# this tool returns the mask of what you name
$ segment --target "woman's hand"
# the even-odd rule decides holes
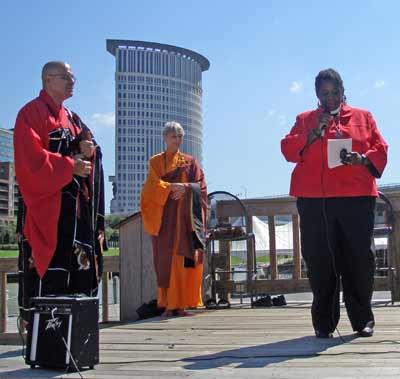
[[[323,113],[319,116],[318,120],[317,127],[313,129],[316,136],[320,137],[324,129],[326,129],[333,119],[333,116],[328,113]]]
[[[173,200],[178,200],[182,198],[185,192],[185,188],[184,184],[180,183],[171,183],[170,187],[171,191],[170,196]]]
[[[345,165],[353,165],[357,166],[361,165],[366,166],[371,163],[370,162],[369,159],[364,155],[357,152],[350,152],[346,154],[346,158],[341,160],[341,162]]]
[[[306,146],[310,145],[313,141],[321,137],[323,132],[333,119],[333,116],[327,113],[322,113],[319,117],[318,119],[317,126],[309,131],[307,137],[307,141]]]

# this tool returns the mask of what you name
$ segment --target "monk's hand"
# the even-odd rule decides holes
[[[91,173],[92,165],[89,161],[82,160],[83,156],[82,154],[77,154],[72,157],[74,161],[74,165],[73,174],[77,176],[83,177],[87,177]]]
[[[83,140],[79,142],[79,148],[82,155],[86,158],[92,158],[93,155],[95,150],[95,147],[92,141],[87,140]]]
[[[100,244],[101,249],[103,249],[103,242],[104,244],[105,235],[104,231],[100,230],[98,232],[98,236],[97,238]]]
[[[170,197],[174,200],[178,200],[182,198],[185,192],[185,188],[184,184],[180,183],[171,183],[170,189],[171,189]]]

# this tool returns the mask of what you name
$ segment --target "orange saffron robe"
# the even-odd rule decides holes
[[[201,287],[203,274],[203,265],[201,260],[195,260],[194,267],[184,267],[185,256],[180,254],[181,230],[180,226],[183,221],[180,212],[183,205],[183,199],[177,201],[177,208],[176,217],[174,217],[175,225],[175,233],[172,251],[172,258],[168,286],[158,286],[158,307],[164,307],[169,310],[197,307],[202,305]],[[167,152],[155,155],[150,159],[148,177],[142,191],[141,200],[141,209],[144,226],[145,231],[153,236],[158,236],[162,222],[164,208],[169,198],[170,192],[170,183],[161,179],[165,175],[175,170],[185,162],[185,157],[190,157],[179,152],[172,154]],[[188,176],[184,170],[178,182],[188,183]],[[206,191],[204,182],[202,193]],[[195,164],[202,176],[202,173],[195,162]]]

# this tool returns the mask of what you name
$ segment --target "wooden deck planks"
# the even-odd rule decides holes
[[[309,304],[293,304],[287,307],[278,308],[252,309],[247,308],[210,311],[195,311],[192,317],[164,319],[160,318],[111,326],[100,330],[100,363],[95,370],[82,372],[84,378],[112,379],[119,378],[226,378],[297,378],[400,378],[400,307],[380,304],[374,308],[377,325],[375,335],[371,338],[355,338],[343,308],[339,330],[346,343],[342,342],[338,336],[328,341],[314,338],[311,324]],[[17,347],[2,345],[0,349],[0,378],[26,378],[30,377],[79,378],[79,374],[39,369],[32,370],[25,366]]]

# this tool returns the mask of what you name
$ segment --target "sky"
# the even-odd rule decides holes
[[[106,39],[126,39],[164,43],[191,49],[207,57],[211,64],[209,71],[203,72],[203,166],[210,191],[224,190],[248,198],[288,194],[293,164],[285,161],[280,150],[280,140],[291,128],[297,114],[315,108],[317,104],[314,88],[314,80],[319,71],[330,67],[336,69],[342,76],[349,105],[371,111],[383,136],[389,144],[389,162],[379,184],[400,183],[400,147],[398,117],[400,101],[397,91],[400,86],[400,2],[395,0],[329,1],[250,0],[246,2],[235,0],[163,0],[139,1],[71,0],[67,2],[40,0],[0,0],[1,71],[0,102],[0,127],[13,128],[16,116],[23,105],[37,96],[41,88],[40,75],[43,64],[51,60],[61,60],[70,63],[77,79],[74,97],[66,101],[67,106],[78,113],[93,131],[103,150],[106,177],[114,174],[115,126],[115,58],[106,51]],[[112,195],[111,184],[107,182],[106,201],[107,210]]]

